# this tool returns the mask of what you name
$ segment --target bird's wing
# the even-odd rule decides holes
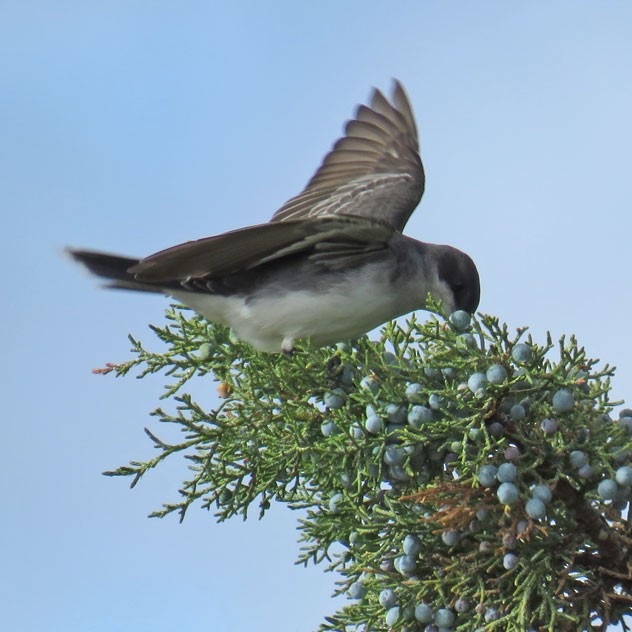
[[[344,137],[337,141],[303,191],[285,203],[270,220],[276,222],[333,214],[359,216],[389,224],[396,230],[402,231],[408,219],[419,202],[424,191],[425,177],[419,153],[417,131],[410,103],[401,84],[395,81],[391,104],[378,89],[374,90],[369,106],[359,105],[354,119],[346,124]]]
[[[261,224],[186,243],[161,251],[141,260],[127,270],[139,281],[156,284],[185,281],[192,279],[224,275],[253,268],[264,263],[302,252],[329,269],[339,269],[347,265],[357,264],[383,250],[393,234],[393,230],[389,225],[370,221],[361,217],[333,215],[314,218]]]

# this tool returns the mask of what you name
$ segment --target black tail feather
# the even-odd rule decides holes
[[[162,288],[148,283],[136,281],[135,276],[128,272],[129,268],[137,264],[139,259],[110,254],[102,252],[67,248],[66,252],[76,261],[86,267],[92,274],[110,281],[104,287],[140,291],[162,293]]]

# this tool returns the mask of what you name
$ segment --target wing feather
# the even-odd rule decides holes
[[[344,244],[347,250],[373,252],[377,249],[384,249],[394,230],[389,225],[372,222],[360,217],[332,215],[299,220],[261,224],[186,243],[161,251],[139,261],[128,270],[138,282],[165,284],[219,276],[249,269],[280,258],[303,252],[315,251],[320,243]],[[332,254],[329,261],[336,258]]]
[[[344,136],[336,142],[302,192],[285,203],[273,216],[272,222],[282,222],[328,214],[351,215],[389,224],[393,229],[401,231],[424,193],[425,177],[418,149],[418,135],[410,103],[401,84],[395,81],[391,103],[379,90],[374,90],[369,106],[363,104],[357,108],[355,118],[346,124]]]

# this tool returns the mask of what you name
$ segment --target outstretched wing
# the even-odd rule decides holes
[[[419,153],[417,132],[411,106],[402,85],[395,81],[391,104],[378,89],[374,90],[369,106],[359,105],[354,119],[346,124],[344,137],[337,141],[303,191],[287,202],[274,215],[270,221],[276,222],[328,215],[353,215],[388,224],[395,230],[402,231],[408,219],[419,202],[424,191],[425,177]]]
[[[265,263],[302,252],[325,267],[338,270],[342,265],[360,264],[365,260],[384,250],[394,231],[389,225],[368,221],[362,217],[344,216],[328,216],[263,224],[240,229],[219,235],[185,243],[159,252],[141,260],[126,270],[134,280],[151,284],[165,284],[219,276],[254,268]]]

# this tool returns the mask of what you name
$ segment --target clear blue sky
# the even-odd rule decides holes
[[[333,576],[296,567],[295,514],[279,506],[265,521],[216,525],[204,511],[192,511],[185,522],[147,520],[147,512],[176,497],[183,464],[166,467],[129,492],[125,481],[106,479],[99,472],[153,453],[142,431],[163,382],[92,376],[91,368],[128,357],[127,332],[148,339],[147,322],[161,323],[165,300],[102,291],[59,254],[65,244],[81,245],[141,256],[175,243],[266,220],[288,198],[300,190],[353,111],[375,85],[388,89],[392,76],[404,81],[416,112],[427,174],[427,193],[406,231],[420,240],[454,245],[473,255],[482,276],[482,308],[515,326],[530,325],[535,335],[576,333],[591,355],[618,366],[614,395],[632,398],[631,290],[632,4],[622,1],[477,2],[420,0],[396,2],[120,2],[8,0],[0,5],[0,184],[3,305],[0,315],[3,361],[0,368],[4,415],[0,461],[2,487],[0,629],[26,632],[309,631],[332,609]]]

